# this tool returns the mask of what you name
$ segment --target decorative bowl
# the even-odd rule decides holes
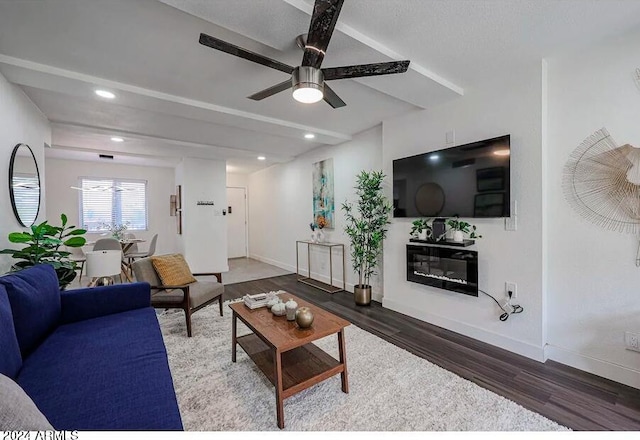
[[[286,308],[284,303],[280,302],[271,307],[271,312],[276,316],[282,316],[286,314]]]

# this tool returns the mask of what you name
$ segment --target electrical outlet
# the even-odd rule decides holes
[[[625,331],[625,343],[626,349],[634,351],[640,351],[640,346],[639,344],[640,336],[639,334],[627,331],[626,333]]]
[[[511,299],[513,299],[517,298],[517,284],[513,282],[507,282],[509,281],[505,282],[505,295],[508,299],[509,297],[509,291],[513,292],[512,293]]]

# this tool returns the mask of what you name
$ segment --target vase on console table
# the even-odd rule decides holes
[[[452,237],[454,242],[463,242],[464,238],[463,232],[459,230],[455,230],[453,233],[453,237]]]
[[[316,232],[316,234],[317,242],[322,243],[325,241],[325,235],[322,229],[318,229]]]

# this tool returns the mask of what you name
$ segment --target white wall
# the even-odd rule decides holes
[[[384,255],[385,267],[384,297],[383,306],[538,360],[543,360],[543,318],[544,298],[542,286],[542,251],[541,116],[541,87],[543,70],[541,64],[531,65],[528,74],[497,79],[477,89],[465,89],[465,96],[434,108],[395,118],[383,123],[383,162],[386,173],[390,176],[394,159],[445,148],[446,144],[446,132],[454,130],[457,145],[507,134],[511,134],[511,198],[518,203],[518,231],[505,231],[503,219],[471,219],[483,236],[474,248],[479,254],[479,287],[500,299],[504,298],[504,281],[517,282],[518,298],[514,302],[524,306],[524,313],[511,317],[505,322],[498,321],[500,311],[492,300],[481,293],[477,298],[406,281],[406,251],[412,219],[395,219],[391,225]]]
[[[226,182],[227,187],[248,187],[249,181],[249,175],[247,174],[227,173]]]
[[[182,213],[183,231],[178,244],[193,272],[207,273],[228,271],[227,255],[227,231],[226,216],[222,216],[222,210],[227,208],[226,181],[226,163],[221,161],[184,158],[175,170],[176,184],[182,185]],[[197,201],[213,201],[215,205],[197,205]]]
[[[174,170],[170,168],[136,166],[108,163],[55,159],[47,158],[45,161],[47,169],[47,218],[59,222],[60,213],[65,213],[73,224],[80,226],[79,203],[79,192],[69,187],[78,186],[80,177],[96,177],[147,180],[147,187],[148,231],[132,231],[137,237],[148,241],[138,245],[140,251],[146,250],[153,235],[158,234],[156,254],[161,254],[177,252],[175,217],[170,216],[169,205],[169,196],[175,193],[174,176]],[[87,241],[92,241],[100,238],[101,234],[87,233]]]
[[[8,184],[8,173],[11,154],[15,145],[19,143],[27,143],[33,151],[39,168],[42,191],[40,211],[36,223],[45,220],[46,205],[45,196],[47,191],[45,180],[44,143],[51,144],[51,129],[47,119],[16,85],[10,84],[0,73],[0,168],[2,172],[0,176],[0,205],[2,209],[0,213],[0,248],[15,247],[8,242],[7,236],[11,232],[18,231],[23,229],[16,219],[11,207]],[[11,265],[11,257],[3,255],[0,258],[0,273],[6,273]]]
[[[342,232],[345,225],[341,206],[344,201],[354,199],[353,188],[356,183],[356,175],[362,170],[381,170],[381,127],[379,126],[354,136],[354,140],[335,146],[320,148],[299,156],[289,163],[276,165],[249,175],[249,244],[250,256],[291,271],[296,271],[296,240],[309,240],[311,234],[309,223],[313,221],[312,184],[312,164],[332,157],[334,164],[335,230],[326,230],[327,241],[344,243],[346,255],[347,287],[351,292],[358,279],[351,269],[347,236]],[[328,255],[325,248],[313,248],[312,265],[315,276],[325,281],[329,280]],[[341,254],[334,250],[334,284],[342,280]],[[381,299],[381,281],[372,278],[374,299]],[[306,247],[300,244],[300,260],[301,268],[307,269]]]
[[[547,186],[548,200],[547,218],[548,224],[548,338],[550,358],[640,388],[640,353],[624,350],[624,331],[640,332],[640,269],[635,264],[638,237],[600,229],[576,214],[564,199],[561,187],[563,167],[570,153],[586,138],[602,127],[606,127],[619,146],[628,143],[640,148],[640,89],[633,79],[635,69],[639,67],[640,32],[610,41],[568,57],[549,60],[549,105],[548,176]]]

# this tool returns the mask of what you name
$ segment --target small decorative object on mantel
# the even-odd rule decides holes
[[[288,321],[292,321],[295,320],[296,310],[297,312],[298,304],[293,299],[289,299],[285,304],[287,319]]]
[[[464,234],[468,234],[469,238],[472,239],[482,238],[482,236],[477,234],[477,227],[465,221],[460,220],[456,216],[455,218],[447,220],[447,224],[453,231],[453,238],[452,236],[454,242],[463,242],[464,238]]]
[[[410,233],[411,236],[420,240],[428,240],[432,238],[433,234],[432,228],[429,223],[431,219],[417,219],[412,222],[412,227]]]
[[[214,201],[197,201],[197,205],[200,206],[213,206],[215,205]]]
[[[295,320],[297,324],[300,328],[308,328],[312,325],[314,318],[313,313],[310,308],[306,307],[299,307],[295,313]]]

